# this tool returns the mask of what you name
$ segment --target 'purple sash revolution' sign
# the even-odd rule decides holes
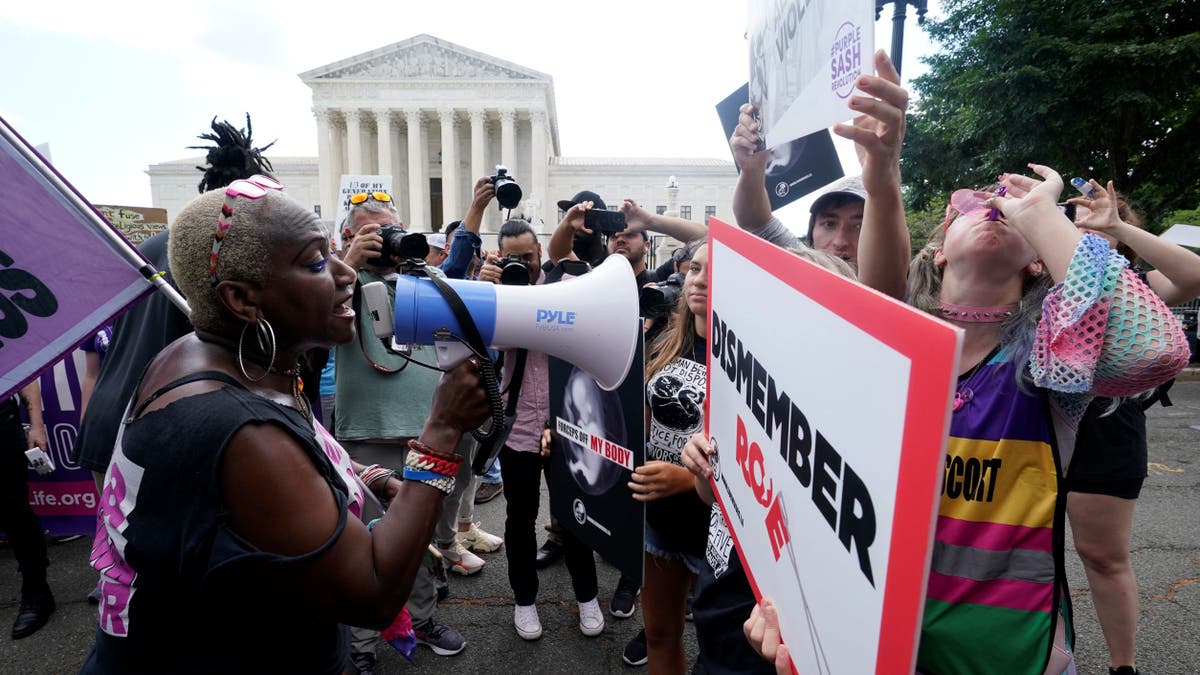
[[[62,358],[92,332],[153,289],[108,237],[100,231],[102,218],[47,165],[42,165],[28,145],[0,118],[0,260],[0,396],[9,396],[50,364]]]

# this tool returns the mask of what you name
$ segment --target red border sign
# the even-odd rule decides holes
[[[892,518],[884,575],[874,574],[887,582],[872,589],[859,579],[859,585],[881,596],[881,613],[876,617],[857,605],[844,608],[862,626],[879,619],[874,673],[912,673],[915,661],[950,412],[960,350],[961,332],[949,325],[882,294],[833,273],[725,223],[710,218],[708,394],[706,398],[706,428],[711,436],[714,414],[721,414],[724,426],[733,412],[723,405],[713,412],[713,382],[725,376],[725,367],[712,361],[718,348],[713,316],[722,311],[714,291],[721,284],[731,284],[722,277],[722,264],[741,274],[746,265],[735,257],[739,256],[758,268],[764,281],[777,280],[798,293],[791,298],[770,296],[766,291],[737,304],[754,304],[763,320],[739,326],[739,336],[763,344],[780,342],[804,329],[803,313],[815,303],[826,316],[833,314],[870,339],[908,360],[907,391],[899,434],[900,448],[840,448],[847,466],[870,452],[895,452],[898,457],[895,485],[881,491],[886,497],[894,486],[894,500],[873,503],[874,512]],[[714,490],[757,598],[762,598],[762,580],[756,577],[754,557],[747,555],[743,539],[755,524],[749,519],[740,527],[741,512],[734,514],[720,485],[714,480]],[[858,564],[848,564],[839,569],[805,569],[803,576],[815,589],[858,573]],[[860,362],[865,358],[860,352],[814,354],[797,353],[792,361],[801,367],[815,358]],[[826,636],[828,642],[846,641],[846,648],[863,653],[863,634]],[[720,439],[718,463],[733,467],[733,439]],[[810,547],[824,535],[793,530],[790,536]],[[786,484],[791,476],[761,476],[761,481]],[[855,411],[862,424],[871,423],[871,410]],[[741,481],[745,466],[735,475],[726,468],[725,480]],[[781,625],[785,641],[801,627]],[[814,434],[823,420],[811,419]],[[759,575],[771,570],[760,561]],[[857,384],[867,388],[874,383],[862,381]],[[818,381],[803,386],[822,386]],[[822,672],[841,672],[836,667]]]

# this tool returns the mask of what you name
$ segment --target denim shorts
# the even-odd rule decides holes
[[[644,543],[645,551],[655,557],[663,559],[682,562],[692,573],[699,574],[702,567],[706,562],[701,556],[688,552],[680,550],[676,547],[666,544],[662,537],[656,533],[655,529],[647,522],[645,529],[645,538]]]

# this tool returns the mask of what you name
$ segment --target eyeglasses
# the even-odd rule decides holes
[[[232,223],[233,209],[237,197],[244,197],[248,199],[255,200],[262,198],[270,191],[283,191],[283,185],[272,178],[262,175],[256,175],[246,179],[239,179],[229,184],[225,190],[225,197],[218,219],[211,252],[209,274],[212,286],[219,284],[216,271],[219,251]]]
[[[373,192],[364,192],[351,195],[349,199],[351,205],[357,205],[365,202],[369,199],[385,203],[392,203],[392,198],[388,193],[379,191]]]

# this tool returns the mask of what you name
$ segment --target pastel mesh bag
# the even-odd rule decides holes
[[[1177,374],[1187,363],[1189,352],[1181,327],[1161,299],[1127,268],[1128,262],[1097,235],[1086,234],[1078,244],[1063,282],[1047,293],[1030,358],[1030,372],[1036,385],[1058,392],[1107,396],[1128,396],[1151,388]]]

